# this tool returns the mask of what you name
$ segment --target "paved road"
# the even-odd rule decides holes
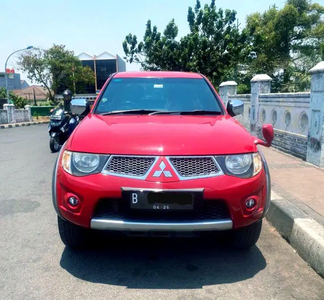
[[[49,152],[46,124],[28,127],[0,130],[0,299],[153,299],[309,299],[324,299],[324,280],[315,273],[274,230],[268,223],[264,223],[262,235],[256,247],[249,253],[241,253],[227,250],[212,243],[192,241],[169,242],[146,240],[115,241],[100,248],[78,252],[73,252],[65,248],[59,238],[56,225],[56,217],[51,201],[51,174],[56,155]]]

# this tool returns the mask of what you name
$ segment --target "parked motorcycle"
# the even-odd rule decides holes
[[[73,99],[70,104],[70,111],[66,111],[62,108],[58,108],[53,111],[50,117],[50,122],[48,128],[50,139],[49,145],[52,152],[58,152],[62,146],[68,139],[74,130],[83,118],[87,115],[90,110],[89,102],[85,99]]]

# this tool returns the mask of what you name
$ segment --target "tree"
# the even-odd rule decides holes
[[[7,98],[6,89],[4,87],[0,87],[0,99],[6,99]]]
[[[240,33],[235,11],[231,10],[216,9],[215,0],[211,1],[210,5],[206,5],[202,8],[199,0],[196,0],[195,8],[189,7],[187,18],[189,29],[189,33],[185,36],[177,40],[178,32],[178,28],[173,20],[170,21],[163,33],[158,32],[157,26],[152,26],[151,20],[148,20],[143,40],[139,44],[136,35],[130,34],[126,36],[123,46],[126,61],[132,63],[139,63],[144,70],[160,70],[183,71],[190,71],[199,72],[205,75],[216,85],[220,84],[222,80],[229,79],[235,79],[240,58],[245,52],[244,48],[246,36]]]
[[[55,96],[60,90],[68,88],[75,94],[75,86],[78,84],[90,84],[94,83],[94,72],[88,67],[83,67],[79,59],[75,57],[74,52],[66,49],[64,45],[52,45],[54,46],[46,50],[40,49],[31,50],[25,54],[22,54],[18,63],[21,69],[28,74],[28,78],[40,84],[47,89],[49,99],[55,104]]]
[[[16,108],[24,108],[26,104],[27,106],[27,101],[26,99],[16,95],[12,92],[9,92],[10,103],[14,104]],[[0,87],[0,99],[7,99],[7,91],[4,87]]]
[[[258,13],[251,14],[247,19],[247,24],[245,31],[248,38],[246,47],[249,47],[251,51],[256,54],[252,57],[246,57],[245,64],[249,66],[247,76],[250,77],[257,73],[266,73],[274,78],[274,91],[302,91],[308,89],[310,84],[310,78],[308,74],[309,69],[324,58],[324,6],[317,4],[312,4],[307,0],[288,0],[283,9],[279,10],[274,6],[262,14]]]
[[[54,92],[51,88],[52,75],[49,71],[49,66],[47,61],[45,58],[45,50],[35,48],[35,49],[31,50],[20,56],[18,64],[21,70],[27,73],[27,77],[31,80],[36,82],[42,85],[47,90],[48,94],[48,98],[52,101],[54,101],[54,96],[55,96]]]
[[[10,92],[10,99],[14,105],[15,107],[16,108],[21,109],[26,108],[24,107],[28,104],[27,99],[24,98],[16,95],[14,93]]]
[[[200,1],[196,0],[195,8],[189,7],[187,17],[189,28],[189,33],[179,39],[177,26],[172,19],[163,32],[159,32],[156,26],[152,26],[151,19],[147,22],[143,41],[139,42],[136,36],[132,34],[127,35],[123,43],[123,47],[128,63],[139,63],[144,70],[174,70],[200,72],[210,78],[216,87],[221,81],[233,79],[239,83],[238,90],[242,92],[249,92],[250,80],[255,74],[266,73],[273,78],[273,91],[287,92],[294,91],[304,91],[310,88],[310,77],[307,71],[324,58],[324,7],[316,3],[312,4],[309,0],[288,0],[283,8],[279,9],[274,5],[263,13],[256,12],[247,17],[247,24],[245,28],[240,28],[236,16],[236,12],[231,10],[216,9],[214,0],[208,5],[201,7]]]

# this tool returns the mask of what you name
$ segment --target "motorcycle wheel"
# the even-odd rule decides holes
[[[60,150],[60,146],[59,142],[58,137],[51,137],[50,140],[50,148],[53,153],[58,152]]]

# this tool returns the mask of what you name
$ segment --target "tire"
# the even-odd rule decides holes
[[[64,220],[60,217],[58,215],[58,227],[60,236],[62,241],[66,246],[71,248],[74,249],[81,249],[86,247],[88,243],[89,230],[80,226],[74,224],[66,220]]]
[[[60,145],[58,139],[58,137],[51,137],[50,140],[50,148],[53,153],[58,152],[60,149]]]
[[[244,227],[238,229],[233,231],[232,234],[231,243],[233,248],[239,250],[248,250],[255,245],[258,240],[259,239],[262,227],[262,218],[261,220],[254,223],[248,226]]]

